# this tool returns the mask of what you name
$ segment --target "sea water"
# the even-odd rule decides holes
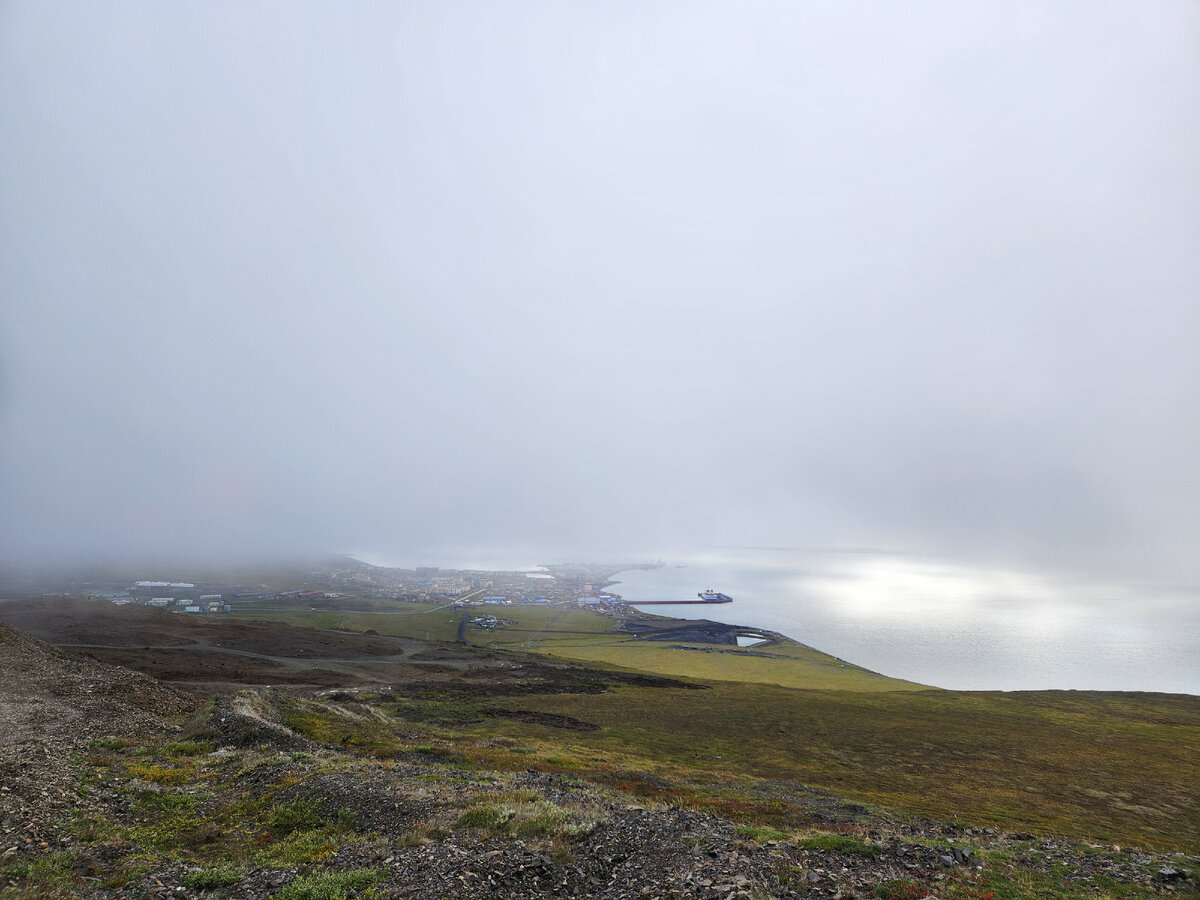
[[[1074,581],[996,569],[981,569],[934,559],[867,553],[738,549],[668,559],[662,569],[621,571],[612,589],[634,605],[637,601],[694,599],[697,592],[710,588],[734,596],[733,604],[645,608],[657,614],[703,617],[780,632],[803,643],[880,673],[944,688],[982,690],[1074,689],[1152,691],[1200,694],[1200,595]]]

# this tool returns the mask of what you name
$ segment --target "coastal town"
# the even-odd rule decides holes
[[[258,612],[271,609],[351,610],[368,611],[400,602],[440,605],[465,609],[531,605],[575,606],[602,612],[624,606],[622,596],[608,590],[616,573],[627,570],[660,568],[661,562],[597,564],[571,563],[538,566],[516,571],[499,571],[421,566],[408,569],[374,566],[347,556],[337,557],[300,575],[257,573],[257,580],[203,580],[193,575],[181,576],[179,580],[142,578],[131,581],[126,573],[78,573],[48,576],[33,572],[10,574],[0,588],[0,596],[9,599],[61,596],[89,598],[119,605],[142,605],[190,615],[215,615]]]
[[[747,625],[646,612],[613,591],[619,572],[663,568],[662,561],[548,564],[513,570],[456,569],[428,566],[397,568],[378,566],[342,555],[328,557],[319,564],[221,576],[188,569],[155,572],[158,578],[137,578],[146,572],[6,572],[0,586],[0,610],[18,608],[20,601],[62,602],[82,615],[81,603],[109,604],[130,611],[160,611],[193,620],[280,620],[322,627],[373,627],[369,624],[345,625],[355,617],[443,614],[442,619],[453,623],[442,639],[470,643],[473,634],[502,631],[528,632],[526,618],[540,621],[572,612],[587,612],[612,621],[604,630],[648,642],[684,642],[683,649],[764,655],[762,645],[779,636],[772,632]],[[637,606],[704,607],[732,602],[727,594],[707,590],[695,592],[694,598],[639,600]],[[527,646],[546,637],[540,625],[527,635]],[[432,627],[419,632],[431,637]]]

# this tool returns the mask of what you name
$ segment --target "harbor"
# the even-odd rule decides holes
[[[733,598],[726,594],[709,590],[698,592],[695,600],[661,600],[639,601],[635,604],[639,606],[652,605],[706,605],[731,603]]]

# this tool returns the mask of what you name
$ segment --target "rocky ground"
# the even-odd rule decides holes
[[[250,690],[202,703],[195,696],[129,670],[73,657],[0,623],[0,896],[122,898],[217,896],[294,900],[319,897],[472,898],[560,897],[661,898],[809,897],[987,898],[987,878],[1008,871],[1035,896],[1194,895],[1200,859],[923,822],[871,821],[858,806],[846,805],[843,824],[825,833],[781,834],[685,809],[647,804],[559,773],[470,771],[429,757],[379,761],[305,738],[281,723],[275,694]],[[589,681],[573,668],[565,680],[586,691]]]
[[[143,674],[71,657],[0,622],[0,810],[0,833],[19,851],[34,847],[43,848],[63,840],[59,822],[81,802],[75,791],[76,773],[70,762],[90,740],[100,734],[143,735],[165,741],[177,727],[176,718],[200,706],[196,697],[162,684]]]

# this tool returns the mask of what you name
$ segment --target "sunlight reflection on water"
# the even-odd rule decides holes
[[[779,631],[826,652],[882,673],[942,687],[961,689],[1076,689],[1164,691],[1200,694],[1200,603],[1195,595],[1137,592],[1119,586],[1076,583],[1028,573],[973,568],[939,561],[906,557],[818,552],[737,551],[686,559],[686,566],[620,573],[618,591],[629,601],[685,598],[708,586],[734,595],[735,603],[721,609],[718,618]]]

